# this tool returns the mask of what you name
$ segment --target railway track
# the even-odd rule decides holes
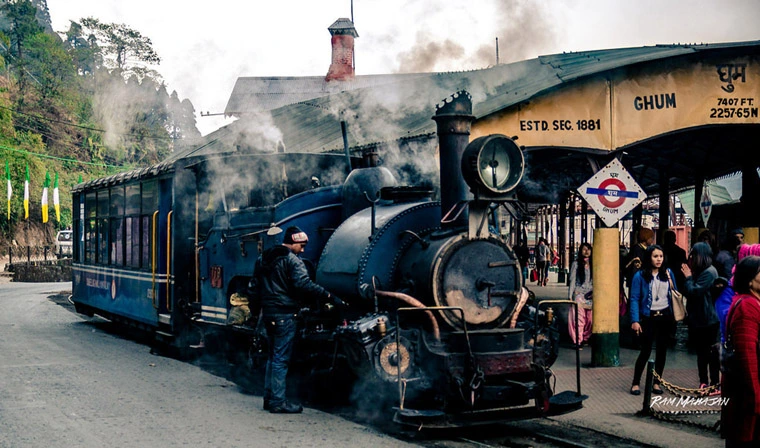
[[[548,419],[534,419],[474,428],[460,429],[434,433],[406,431],[394,431],[387,428],[378,428],[403,440],[431,448],[500,448],[504,447],[515,448],[587,448],[603,446],[626,448],[637,448],[654,446],[632,440],[580,427],[564,424]]]

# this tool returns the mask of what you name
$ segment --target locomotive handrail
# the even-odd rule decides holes
[[[152,281],[152,302],[154,309],[158,309],[158,301],[156,283],[156,269],[157,247],[157,219],[159,212],[157,209],[152,216],[152,244],[151,259]]]
[[[461,314],[461,318],[462,326],[470,359],[474,359],[472,352],[463,308],[450,306],[434,306],[430,307],[402,307],[397,309],[396,320],[396,356],[399,361],[401,359],[400,348],[400,324],[399,317],[401,312],[412,311],[427,311],[431,310],[452,311],[459,311]],[[401,379],[401,366],[399,365],[397,369],[397,381],[399,385],[399,397],[400,401],[399,405],[399,409],[403,410],[403,383]]]
[[[567,299],[548,299],[544,300],[538,301],[537,305],[537,309],[546,304],[563,304],[571,306],[575,308],[575,331],[576,335],[579,334],[578,308],[578,304],[576,301]],[[581,396],[580,367],[580,346],[576,343],[576,372],[577,392],[577,396]],[[536,326],[538,323],[538,311],[535,314]]]
[[[375,289],[374,292],[377,295],[384,295],[382,296],[398,299],[418,309],[426,309],[425,305],[417,299],[404,293],[384,291]],[[440,329],[433,313],[427,310],[426,315],[427,313],[430,319],[434,337],[437,341],[440,341]]]
[[[464,210],[469,205],[469,201],[465,200],[460,200],[442,217],[440,223],[444,224],[453,222],[457,220]],[[462,206],[453,218],[448,219],[450,214],[458,207]]]
[[[174,211],[169,211],[167,215],[167,250],[166,254],[167,266],[167,277],[166,290],[167,294],[166,301],[166,305],[167,311],[172,311],[170,300],[170,288],[171,284],[170,280],[171,266],[171,259],[172,261],[171,252],[171,218]]]
[[[283,223],[290,221],[302,216],[312,213],[332,208],[338,208],[342,205],[338,203],[333,203],[320,206],[287,215],[287,217],[275,223],[275,226],[281,227]],[[235,225],[229,225],[224,229],[231,230],[238,230],[260,225],[267,227],[262,231],[267,231],[271,226],[271,222],[261,223],[250,223]],[[243,233],[231,235],[227,235],[228,238],[239,238],[260,233],[260,231],[253,232]]]

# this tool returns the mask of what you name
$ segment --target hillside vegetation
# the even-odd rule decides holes
[[[0,240],[26,240],[18,232],[29,234],[29,227],[42,228],[38,234],[54,234],[54,230],[71,226],[71,187],[81,180],[85,181],[139,167],[152,165],[201,137],[196,125],[193,105],[188,99],[180,100],[176,92],[168,93],[159,73],[151,68],[160,64],[160,59],[148,37],[124,24],[104,23],[92,16],[72,23],[65,32],[52,32],[45,0],[0,0],[0,169],[3,173],[3,185],[8,175],[4,161],[8,163],[13,192],[9,219],[5,203],[0,209]],[[61,220],[57,223],[53,206],[53,182],[49,190],[50,222],[42,225],[41,198],[46,172],[53,180],[58,173],[61,205]],[[28,164],[30,181],[30,211],[28,221],[24,217],[23,199],[25,173]]]

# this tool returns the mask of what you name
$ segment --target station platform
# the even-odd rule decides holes
[[[550,418],[554,420],[636,441],[646,445],[662,447],[684,447],[695,448],[724,446],[725,442],[719,435],[717,424],[720,419],[720,397],[709,397],[709,402],[680,401],[676,394],[666,389],[663,395],[652,395],[652,408],[660,417],[640,415],[644,401],[645,372],[641,382],[642,395],[636,396],[629,394],[636,359],[640,351],[630,348],[620,348],[618,367],[592,367],[592,347],[585,347],[580,351],[581,373],[581,393],[589,396],[581,410]],[[666,382],[688,389],[697,389],[698,379],[696,354],[677,344],[675,348],[669,349],[663,377]],[[560,349],[559,358],[552,368],[557,378],[555,391],[576,390],[576,350],[563,342]],[[533,291],[538,299],[567,299],[568,287],[563,283],[558,283],[556,273],[550,273],[548,286],[541,287],[530,281],[526,286]]]

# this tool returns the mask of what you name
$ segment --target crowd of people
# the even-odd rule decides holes
[[[713,235],[707,230],[700,234],[688,254],[676,244],[676,234],[670,230],[665,233],[662,246],[654,244],[654,231],[642,227],[637,234],[637,243],[627,255],[623,267],[625,284],[629,292],[631,329],[638,339],[640,352],[636,362],[630,394],[641,395],[640,380],[654,343],[655,349],[655,371],[661,378],[665,367],[669,341],[675,330],[679,301],[685,300],[685,318],[689,331],[689,338],[697,355],[698,387],[707,395],[723,397],[722,433],[728,447],[760,446],[760,379],[758,366],[760,345],[760,244],[744,244],[742,230],[731,232],[721,245],[719,251],[714,249]],[[660,384],[655,380],[651,393],[663,394]],[[571,338],[577,343],[574,333],[570,332]]]

